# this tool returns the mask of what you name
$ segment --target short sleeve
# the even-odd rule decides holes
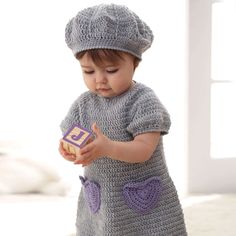
[[[80,119],[80,115],[79,102],[77,99],[72,105],[69,110],[66,116],[62,121],[60,125],[61,130],[64,135],[68,129],[74,125],[79,123]]]
[[[163,135],[167,134],[169,130],[171,124],[170,117],[166,109],[157,97],[153,91],[147,91],[146,93],[138,97],[131,109],[132,115],[132,119],[130,123],[127,128],[127,131],[132,134],[133,138],[134,137],[140,134],[150,132],[160,132],[162,136]]]

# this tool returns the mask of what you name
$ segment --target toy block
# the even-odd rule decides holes
[[[88,141],[93,135],[92,134],[90,131],[84,128],[77,124],[73,126],[65,133],[62,140],[63,142],[63,148],[66,150],[70,153],[75,154],[76,152],[76,148],[82,148]]]

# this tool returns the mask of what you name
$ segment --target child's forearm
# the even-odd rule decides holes
[[[121,142],[113,141],[111,146],[109,155],[112,159],[117,160],[123,161],[131,163],[137,163],[144,162],[150,158],[152,153],[150,152],[148,148],[146,148],[144,144],[139,144],[139,143],[134,141],[128,142]]]
[[[139,163],[147,161],[150,158],[154,151],[159,140],[159,135],[155,134],[152,135],[156,135],[156,139],[154,139],[154,142],[147,139],[146,141],[142,140],[135,140],[128,142],[126,142],[112,141],[109,150],[109,157],[115,160],[126,161],[124,162],[135,163]]]

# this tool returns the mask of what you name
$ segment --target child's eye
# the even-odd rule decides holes
[[[93,71],[82,71],[86,74],[93,74],[95,72]]]
[[[110,69],[106,71],[108,72],[106,73],[112,73],[110,74],[115,73],[119,70],[117,69]]]

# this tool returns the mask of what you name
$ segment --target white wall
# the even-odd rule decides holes
[[[211,8],[212,0],[190,0],[189,11],[189,98],[188,121],[189,119],[188,136],[189,157],[188,166],[188,188],[190,192],[205,193],[229,193],[236,192],[236,174],[235,170],[236,162],[235,158],[212,159],[210,152],[210,147],[211,143],[210,136],[210,123],[211,109],[210,105],[211,79]],[[221,134],[216,131],[219,136]],[[223,137],[226,139],[230,137]]]
[[[123,1],[119,0],[109,1],[90,0],[86,1],[64,0],[60,1],[52,0],[43,0],[39,1],[25,0],[20,1],[14,0],[0,2],[0,26],[1,30],[0,59],[1,66],[0,75],[1,84],[0,93],[1,120],[0,125],[0,141],[21,141],[21,149],[17,148],[16,152],[51,163],[64,172],[69,173],[72,167],[63,161],[57,152],[58,140],[60,136],[59,123],[64,116],[71,103],[85,88],[81,80],[80,69],[78,63],[74,58],[64,42],[64,28],[69,19],[77,13],[77,11],[85,7],[103,2],[111,2],[127,5],[149,24],[155,35],[155,40],[151,49],[144,54],[142,62],[137,71],[136,80],[151,86],[156,92],[171,114],[172,122],[170,133],[165,139],[167,161],[171,175],[180,193],[184,193],[186,189],[187,134],[187,97],[186,30],[187,26],[186,21],[187,16],[186,0],[178,1],[173,0],[134,1]],[[76,172],[81,171],[80,167],[74,167]]]

